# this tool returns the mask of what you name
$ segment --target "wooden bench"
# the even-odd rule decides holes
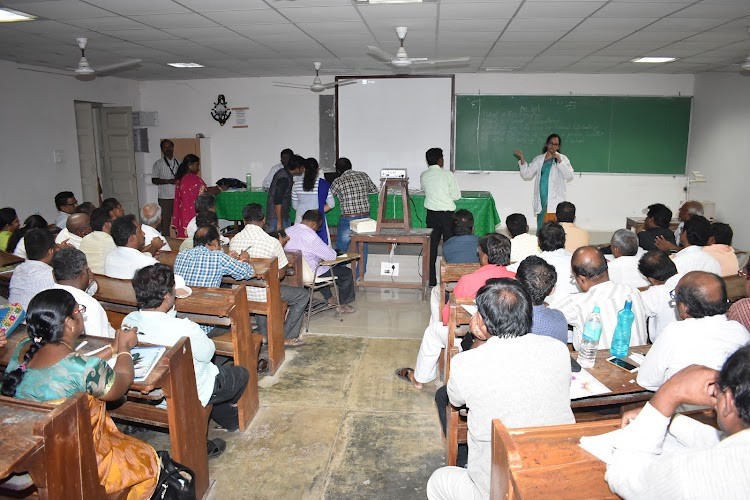
[[[189,339],[185,336],[167,350],[144,382],[133,382],[130,388],[127,401],[119,407],[109,412],[112,418],[146,424],[168,429],[171,443],[171,454],[176,461],[185,465],[195,472],[196,493],[200,498],[208,490],[209,482],[208,459],[206,451],[206,440],[210,407],[204,408],[198,398],[192,354]],[[2,354],[0,364],[6,366],[18,342],[27,337],[25,327],[21,327],[10,339]],[[81,336],[76,342],[76,346],[85,340],[87,344],[81,352],[89,352],[112,343],[112,339],[92,336]],[[166,397],[167,403],[166,409],[155,406],[156,401]],[[67,464],[66,460],[61,460],[59,467],[65,468]],[[91,418],[86,405],[86,419]],[[51,498],[67,498],[67,496],[51,496]],[[91,434],[90,419],[87,433]],[[80,498],[101,498],[97,496],[88,497],[84,496]],[[94,479],[99,477],[94,473]]]
[[[257,379],[257,360],[260,347],[260,340],[257,335],[251,334],[245,284],[235,289],[227,289],[192,287],[193,292],[189,297],[175,300],[177,312],[197,323],[230,327],[229,333],[213,338],[217,354],[233,357],[236,365],[244,367],[252,374],[243,395],[238,402],[239,422],[241,431],[247,427],[258,410],[259,402]],[[97,275],[98,291],[94,296],[108,312],[112,326],[119,325],[124,315],[137,309],[135,293],[129,280],[123,280]]]
[[[746,297],[745,288],[746,279],[744,276],[736,275],[722,277],[726,285],[728,298],[732,303]]]
[[[458,299],[451,295],[449,303],[450,310],[448,328],[448,340],[445,352],[445,384],[447,385],[450,374],[450,361],[460,351],[455,347],[456,331],[460,326],[469,324],[471,316],[462,305],[475,305],[474,299]],[[449,403],[446,408],[446,464],[456,466],[459,443],[466,443],[468,431],[466,417],[461,416],[458,409]]]
[[[99,480],[87,395],[80,393],[57,405],[51,405],[0,396],[0,439],[4,450],[0,457],[0,478],[6,478],[12,474],[28,473],[36,488],[39,498],[108,498]],[[114,495],[109,498],[116,498],[123,495]]]
[[[490,493],[490,499],[583,498],[620,498],[611,492],[604,478],[607,465],[579,446],[580,437],[600,435],[620,428],[620,418],[591,422],[551,426],[507,429],[498,418],[492,421],[492,447]],[[712,409],[686,413],[691,417],[707,425],[717,426],[715,413]]]

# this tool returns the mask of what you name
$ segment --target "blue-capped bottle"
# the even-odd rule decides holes
[[[602,332],[603,325],[600,313],[600,309],[597,304],[586,319],[582,336],[582,340],[578,354],[577,361],[582,368],[590,368],[594,366],[600,337]]]
[[[624,308],[618,312],[618,321],[614,332],[610,349],[610,353],[614,356],[621,358],[627,357],[630,344],[632,327],[635,317],[632,308],[632,300],[626,300]]]

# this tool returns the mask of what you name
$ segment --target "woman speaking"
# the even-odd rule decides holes
[[[514,150],[514,156],[519,160],[520,174],[525,181],[536,177],[533,202],[533,210],[537,217],[537,229],[539,229],[545,221],[554,220],[554,215],[558,204],[566,199],[566,182],[573,179],[574,171],[568,158],[560,152],[562,139],[556,134],[551,134],[547,139],[541,154],[535,157],[530,164],[526,162],[523,152],[519,150]]]

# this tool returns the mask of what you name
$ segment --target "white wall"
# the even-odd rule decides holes
[[[690,138],[689,159],[690,170],[700,170],[706,176],[706,183],[691,184],[691,198],[709,200],[716,202],[716,219],[730,224],[735,234],[733,246],[745,250],[750,249],[750,233],[746,219],[748,211],[748,200],[750,144],[750,78],[735,74],[719,75],[696,75],[693,109],[693,121]]]
[[[98,102],[114,105],[131,106],[137,110],[139,86],[138,82],[109,77],[81,83],[72,77],[18,70],[15,63],[0,60],[0,72],[3,76],[0,80],[0,150],[2,154],[0,158],[0,206],[11,206],[16,209],[21,220],[37,211],[50,222],[54,222],[57,213],[53,198],[58,191],[72,190],[81,202],[81,186],[74,109],[74,100]],[[65,164],[57,167],[52,155],[56,149],[63,150],[65,155]]]
[[[141,111],[158,111],[159,126],[148,128],[150,149],[150,154],[137,154],[139,172],[150,178],[152,163],[159,158],[159,139],[166,137],[194,137],[199,132],[210,138],[211,158],[211,179],[205,179],[210,183],[224,177],[233,177],[244,181],[246,173],[251,172],[254,186],[259,186],[271,166],[279,162],[280,151],[288,146],[304,157],[319,156],[318,95],[308,90],[272,86],[272,80],[279,80],[311,84],[311,77],[248,78],[142,82],[141,87]],[[248,107],[248,128],[232,128],[234,116],[222,127],[209,114],[219,94],[224,94],[230,107]],[[156,187],[149,184],[144,199],[156,201]]]

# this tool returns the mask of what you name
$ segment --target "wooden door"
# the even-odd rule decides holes
[[[122,205],[126,213],[137,214],[140,208],[138,196],[132,129],[132,111],[130,107],[113,107],[100,109],[103,152],[104,158],[102,167],[102,189],[104,198],[115,197]]]
[[[97,157],[94,120],[92,109],[92,104],[88,102],[75,102],[74,105],[78,144],[80,169],[82,189],[81,198],[81,202],[88,201],[94,203],[97,207],[101,201],[100,196],[99,179],[97,165]]]

